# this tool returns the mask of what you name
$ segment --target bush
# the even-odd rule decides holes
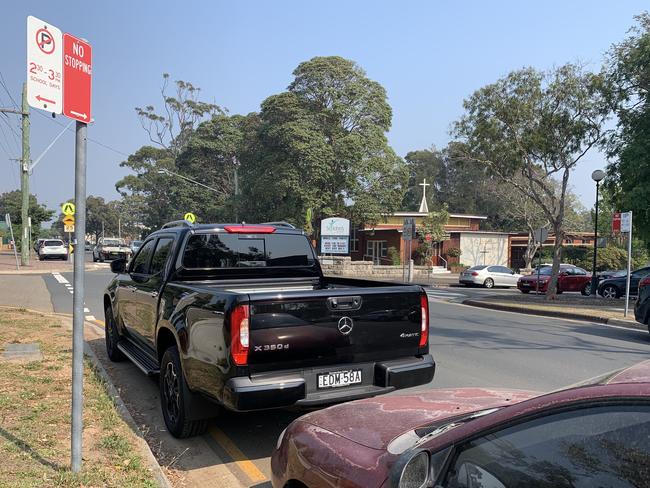
[[[446,254],[448,257],[457,258],[461,256],[461,250],[458,248],[452,247],[447,250]]]
[[[401,258],[400,254],[394,246],[390,246],[387,251],[387,255],[392,264],[392,265],[397,266],[401,264]]]

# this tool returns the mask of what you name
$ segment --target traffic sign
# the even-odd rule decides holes
[[[403,240],[407,241],[412,240],[416,232],[415,218],[405,218],[403,223],[402,236]]]
[[[184,220],[188,221],[188,222],[193,224],[196,220],[196,216],[192,213],[191,212],[187,212],[184,216]]]
[[[620,233],[621,231],[621,212],[617,212],[613,214],[612,219],[612,233]]]
[[[85,123],[89,123],[91,119],[91,95],[92,73],[92,47],[88,43],[65,32],[63,39],[63,112],[66,116]]]
[[[70,215],[66,215],[62,220],[62,221],[64,224],[65,225],[74,225],[75,221],[75,220],[74,216]]]
[[[75,206],[74,204],[70,202],[65,202],[67,203],[62,204],[61,209],[63,214],[66,215],[74,215],[75,213]]]
[[[69,233],[74,233],[75,231],[75,229],[74,224],[70,225],[66,225],[68,224],[64,225],[64,232]]]
[[[535,242],[540,243],[540,244],[546,241],[548,238],[549,233],[548,229],[544,228],[539,228],[534,231],[534,238]]]
[[[623,233],[627,233],[631,231],[631,212],[624,212],[620,214],[620,231]]]
[[[33,16],[27,16],[27,99],[30,106],[58,114],[62,113],[63,99],[63,77],[62,61],[63,44],[61,30]]]

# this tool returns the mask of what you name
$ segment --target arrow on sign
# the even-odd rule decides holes
[[[87,118],[87,115],[84,113],[82,114],[71,110],[70,113],[77,116],[82,118],[85,119]]]
[[[45,98],[40,95],[37,95],[35,98],[40,101],[45,102],[52,104],[56,104],[56,102],[52,100]]]

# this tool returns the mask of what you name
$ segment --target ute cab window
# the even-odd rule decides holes
[[[273,234],[263,235],[259,234],[251,235],[245,235],[221,233],[192,234],[187,241],[182,260],[183,268],[190,269],[237,268],[284,267],[309,266],[314,265],[315,260],[312,248],[307,238],[293,235]]]

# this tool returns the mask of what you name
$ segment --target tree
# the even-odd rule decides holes
[[[22,200],[22,195],[20,190],[13,191],[0,194],[0,218],[4,219],[6,213],[10,213],[15,238],[18,244],[21,242],[22,230],[22,220],[21,216]],[[56,212],[48,209],[45,204],[39,204],[35,195],[30,194],[29,201],[28,215],[30,216],[32,225],[32,235],[35,239],[40,236],[41,228],[41,224],[49,220],[54,216]]]
[[[390,129],[392,113],[383,86],[367,77],[364,71],[352,61],[333,56],[314,58],[299,65],[293,73],[295,77],[286,92],[268,97],[262,104],[257,135],[248,145],[241,159],[244,214],[248,220],[288,220],[300,226],[312,225],[315,230],[322,218],[334,215],[346,216],[359,223],[376,223],[384,214],[396,210],[402,199],[406,183],[406,170],[403,162],[388,145],[385,133]],[[304,221],[310,208],[312,222]]]
[[[553,264],[548,296],[552,300],[555,295],[565,228],[566,196],[571,172],[588,151],[604,139],[603,123],[610,112],[605,93],[606,84],[602,76],[584,71],[577,65],[568,64],[547,72],[542,72],[529,68],[513,72],[496,82],[478,90],[464,102],[465,114],[454,126],[454,134],[460,139],[452,146],[455,157],[482,165],[501,180],[512,184],[513,188],[528,195],[542,209],[556,237],[553,252]],[[526,177],[523,184],[513,177],[519,175]]]
[[[409,175],[408,184],[407,189],[402,203],[403,209],[418,209],[422,198],[422,188],[420,185],[425,178],[431,186],[429,192],[430,197],[428,203],[433,203],[434,205],[440,201],[438,197],[441,190],[441,174],[444,165],[443,156],[435,147],[429,149],[410,151],[405,157],[405,161]]]
[[[615,203],[621,211],[633,210],[635,233],[646,241],[646,247],[650,242],[650,16],[647,12],[636,17],[638,24],[631,29],[632,34],[622,42],[613,46],[609,53],[605,72],[612,85],[612,97],[617,117],[617,130],[608,142],[608,154],[611,159],[607,169],[606,187],[611,193]]]
[[[422,223],[417,232],[417,236],[420,254],[424,256],[424,261],[426,265],[430,264],[435,244],[444,240],[448,237],[445,227],[449,220],[449,213],[446,206],[443,205],[440,210],[429,212],[428,216],[422,219]]]
[[[173,156],[177,156],[185,146],[197,126],[205,117],[225,113],[223,109],[216,105],[198,100],[200,89],[189,82],[178,80],[174,82],[176,89],[175,97],[168,95],[167,90],[169,86],[169,74],[163,73],[163,85],[160,90],[164,109],[162,113],[157,113],[153,105],[148,105],[143,108],[139,107],[135,108],[143,128],[147,133],[152,143],[170,152]]]

